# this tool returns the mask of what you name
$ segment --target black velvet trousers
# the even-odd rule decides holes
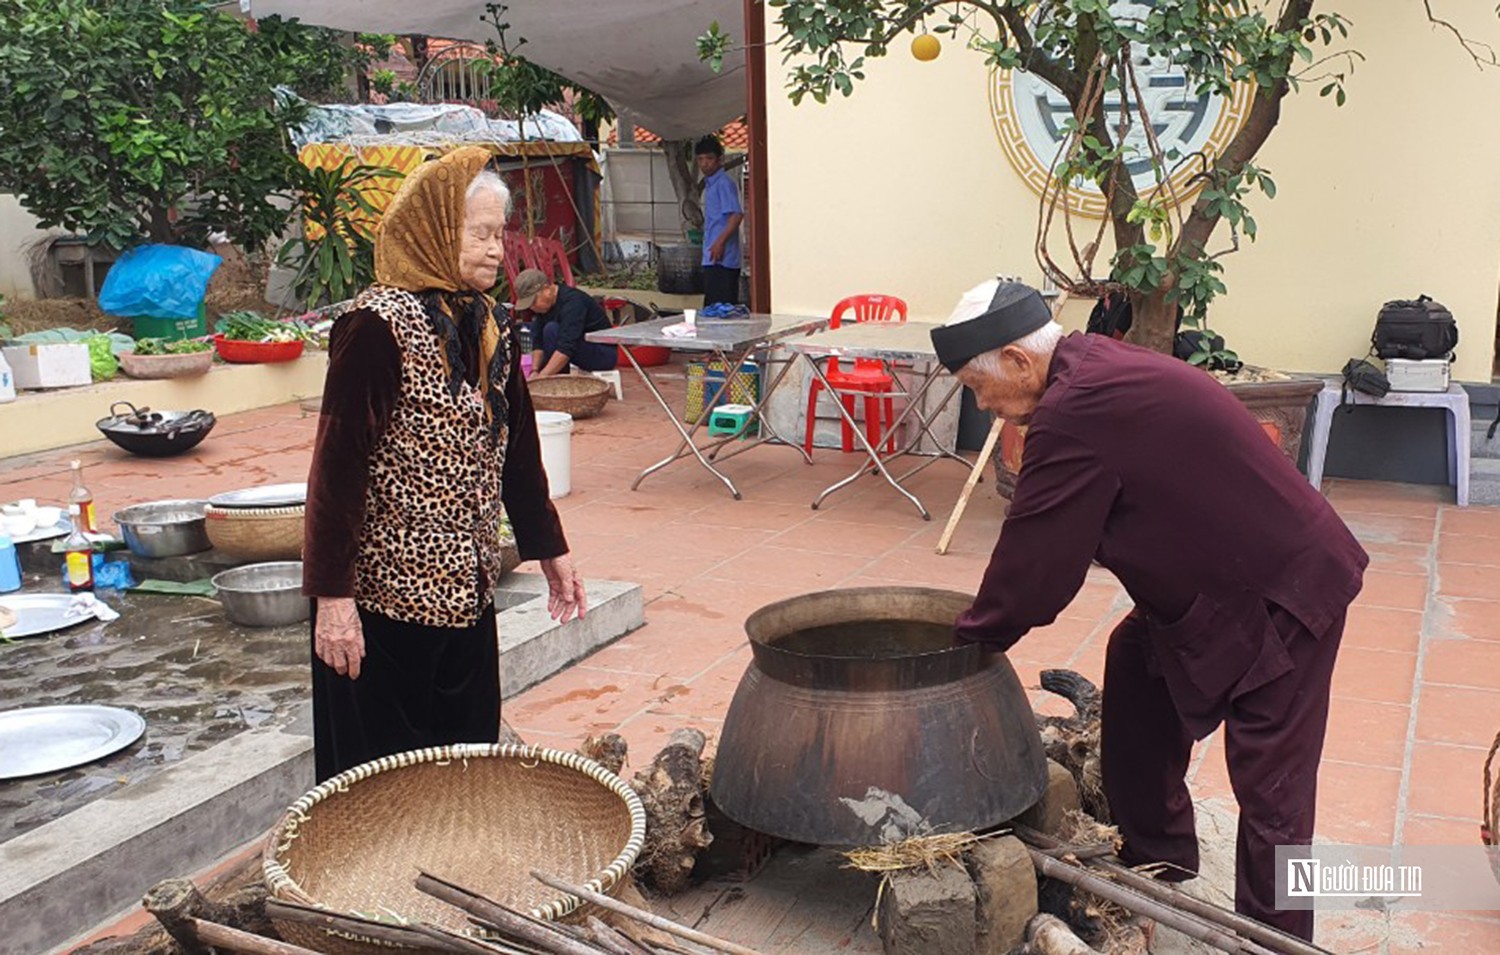
[[[364,609],[359,610],[366,650],[358,680],[342,676],[312,653],[312,679],[316,776],[319,783],[350,768],[381,757],[415,749],[459,743],[494,743],[499,739],[500,715],[499,651],[494,607],[487,602],[476,624],[466,628],[436,628],[400,622]],[[316,605],[314,601],[312,631],[316,630]]]
[[[1342,615],[1323,635],[1314,635],[1284,609],[1271,605],[1271,620],[1293,663],[1293,669],[1278,679],[1233,699],[1224,726],[1227,770],[1240,811],[1236,849],[1236,910],[1308,941],[1313,938],[1314,912],[1275,908],[1275,850],[1278,845],[1310,845],[1314,831],[1318,772],[1328,716],[1331,677],[1346,618]],[[1194,741],[1174,709],[1165,680],[1148,672],[1147,631],[1143,620],[1133,612],[1113,631],[1107,648],[1103,696],[1101,754],[1103,785],[1113,819],[1125,841],[1121,859],[1131,865],[1163,861],[1191,874],[1198,871],[1199,855],[1192,802],[1185,780]]]

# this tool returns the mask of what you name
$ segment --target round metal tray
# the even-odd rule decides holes
[[[18,618],[17,624],[3,631],[3,637],[9,639],[45,635],[85,623],[96,622],[98,618],[92,614],[76,614],[69,616],[67,612],[73,601],[73,596],[69,594],[47,593],[43,594],[16,594],[0,596],[0,603],[15,612]]]
[[[118,708],[94,705],[61,705],[18,709],[0,712],[0,779],[12,779],[54,772],[92,762],[128,747],[144,734],[145,722],[137,713]]]
[[[274,507],[285,507],[305,504],[307,493],[306,482],[262,486],[228,492],[209,498],[209,503],[217,507],[227,508]]]

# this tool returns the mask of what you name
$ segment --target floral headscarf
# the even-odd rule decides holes
[[[507,419],[504,384],[509,358],[498,324],[493,320],[494,301],[485,293],[467,288],[460,274],[459,263],[469,186],[492,158],[489,149],[466,145],[418,167],[405,180],[380,221],[376,235],[375,274],[377,283],[415,293],[423,302],[434,332],[442,342],[450,394],[457,397],[466,376],[462,343],[463,335],[478,334],[478,386],[484,401],[491,439],[497,439]]]

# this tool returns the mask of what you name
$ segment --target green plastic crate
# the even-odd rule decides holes
[[[197,315],[191,319],[163,318],[148,316],[138,316],[133,319],[136,339],[157,338],[176,340],[202,337],[207,334],[206,309],[204,304],[200,303]]]

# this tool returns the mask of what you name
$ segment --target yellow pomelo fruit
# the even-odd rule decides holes
[[[937,58],[941,51],[940,42],[936,36],[929,34],[923,34],[913,38],[911,45],[911,52],[915,59],[925,62],[931,61]]]

